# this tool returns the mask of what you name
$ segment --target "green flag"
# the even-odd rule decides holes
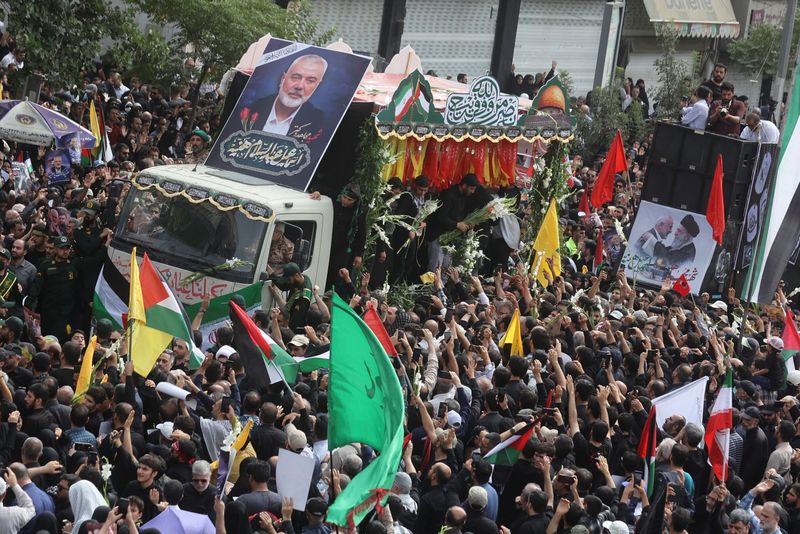
[[[334,294],[331,327],[329,394],[329,417],[328,444],[330,450],[355,442],[367,444],[381,454],[350,482],[329,508],[326,521],[343,526],[357,525],[377,502],[382,500],[393,484],[402,452],[403,441],[404,399],[397,375],[381,344],[367,325],[338,295]]]

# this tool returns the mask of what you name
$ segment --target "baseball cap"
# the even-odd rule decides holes
[[[288,446],[291,451],[296,452],[304,449],[307,444],[307,439],[304,433],[296,430],[289,432],[287,438]]]
[[[616,320],[620,320],[624,317],[622,312],[618,310],[615,310],[611,312],[610,311],[609,316]]]
[[[53,238],[53,243],[56,248],[67,248],[71,246],[71,245],[67,236],[57,236]]]
[[[751,397],[756,394],[756,389],[755,384],[751,381],[747,380],[743,380],[736,383],[736,387],[738,387],[745,391]]]
[[[285,265],[283,271],[284,276],[292,276],[301,273],[300,267],[294,262],[290,262]]]
[[[156,427],[162,434],[166,439],[170,438],[174,430],[174,424],[170,421],[157,424]]]
[[[0,256],[5,257],[5,258],[10,260],[11,259],[11,255],[10,251],[6,248],[4,247],[0,247]]]
[[[293,336],[289,344],[299,347],[304,346],[309,346],[309,340],[307,336],[300,334],[298,334]]]
[[[455,411],[451,410],[447,412],[447,417],[448,425],[455,428],[459,428],[462,423],[462,419],[459,413]]]
[[[767,343],[775,349],[778,350],[783,350],[784,348],[784,344],[782,339],[778,337],[773,337],[768,338]]]
[[[475,510],[483,510],[487,506],[488,502],[488,495],[485,489],[479,486],[472,486],[469,490],[467,500],[470,507]]]
[[[14,316],[10,316],[5,320],[5,325],[9,330],[14,331],[18,336],[22,332],[23,326],[23,321],[18,317]]]
[[[99,210],[100,206],[98,202],[90,199],[85,202],[81,210],[92,216],[96,215],[97,211]]]
[[[207,143],[211,141],[211,138],[208,133],[201,129],[195,129],[191,134],[192,136],[196,136],[200,137],[203,141]]]
[[[322,498],[318,497],[313,497],[306,502],[306,512],[311,515],[317,517],[323,517],[327,511],[328,505]]]
[[[750,420],[755,419],[760,419],[761,413],[758,408],[754,406],[750,406],[743,411],[740,415],[742,419]]]
[[[790,402],[794,405],[798,404],[798,399],[795,397],[790,395],[786,395],[777,402],[781,403]]]
[[[709,307],[727,312],[728,308],[727,304],[724,302],[719,300],[709,305]]]
[[[35,235],[42,236],[47,236],[47,228],[45,224],[43,223],[39,223],[34,226],[33,229],[32,233]]]

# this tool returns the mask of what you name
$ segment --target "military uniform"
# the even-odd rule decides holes
[[[45,247],[40,250],[35,246],[31,246],[26,252],[25,259],[32,264],[38,269],[38,268],[44,260],[48,259],[47,252],[47,248]],[[48,237],[46,225],[40,223],[35,226],[32,232],[33,235],[43,237],[46,239]]]
[[[102,255],[97,253],[94,257],[84,258],[71,258],[63,260],[56,257],[46,260],[40,265],[28,296],[32,300],[31,307],[37,309],[41,315],[42,333],[56,335],[62,342],[66,339],[75,322],[73,315],[78,304],[83,304],[78,293],[79,283],[79,273],[84,269],[93,267],[102,263]],[[71,247],[69,240],[65,235],[54,238],[54,243],[57,248]]]
[[[78,276],[76,319],[73,326],[89,332],[92,313],[90,305],[92,301],[95,287],[102,267],[102,263],[87,265],[79,271]],[[93,258],[104,251],[102,235],[102,230],[97,223],[97,219],[94,219],[91,224],[85,224],[80,228],[76,228],[73,233],[73,247],[75,257],[79,259]],[[101,206],[98,201],[89,199],[85,202],[81,210],[94,218]]]

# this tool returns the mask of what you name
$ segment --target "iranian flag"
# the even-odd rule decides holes
[[[138,321],[132,326],[131,344],[135,371],[142,376],[148,375],[160,353],[169,345],[173,337],[186,341],[190,349],[189,369],[196,369],[203,363],[204,355],[194,344],[189,320],[181,305],[166,282],[153,265],[145,251],[141,267],[134,277],[133,264],[137,262],[132,251],[132,263],[131,292],[137,304],[137,310],[130,315]],[[139,306],[143,306],[144,317],[142,318]]]
[[[297,362],[268,335],[259,328],[241,307],[231,300],[229,306],[234,336],[234,347],[240,356],[248,382],[249,387],[257,389],[267,388],[272,383],[283,381],[292,382],[296,376],[298,366]]]
[[[420,83],[412,77],[410,77],[405,79],[401,91],[397,91],[397,96],[394,101],[395,109],[395,120],[399,121],[407,114],[414,102],[420,96]]]
[[[648,497],[652,496],[656,481],[655,472],[655,465],[656,449],[658,437],[658,432],[656,420],[656,406],[652,405],[641,435],[638,447],[638,456],[644,460],[644,472],[643,481]]]
[[[488,452],[483,458],[490,463],[496,465],[512,466],[517,460],[524,447],[533,435],[535,423],[531,422],[526,425],[517,431],[511,436],[500,443]]]
[[[708,452],[708,460],[718,480],[724,484],[727,477],[727,468],[729,456],[730,434],[732,427],[732,371],[730,366],[726,372],[723,387],[719,390],[706,427],[705,442]]]
[[[781,355],[785,363],[787,375],[791,371],[795,370],[794,359],[794,355],[800,351],[800,336],[797,330],[795,321],[790,309],[787,307],[785,310],[785,323],[782,336],[783,346]]]

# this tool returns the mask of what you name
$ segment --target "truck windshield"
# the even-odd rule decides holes
[[[267,228],[267,223],[250,219],[237,209],[222,211],[208,202],[193,203],[183,196],[166,197],[155,189],[141,190],[131,187],[120,216],[115,238],[125,243],[142,247],[156,260],[195,272],[222,264],[228,260],[235,258],[248,263],[230,270],[221,270],[214,272],[213,277],[235,282],[252,282],[259,251]]]

